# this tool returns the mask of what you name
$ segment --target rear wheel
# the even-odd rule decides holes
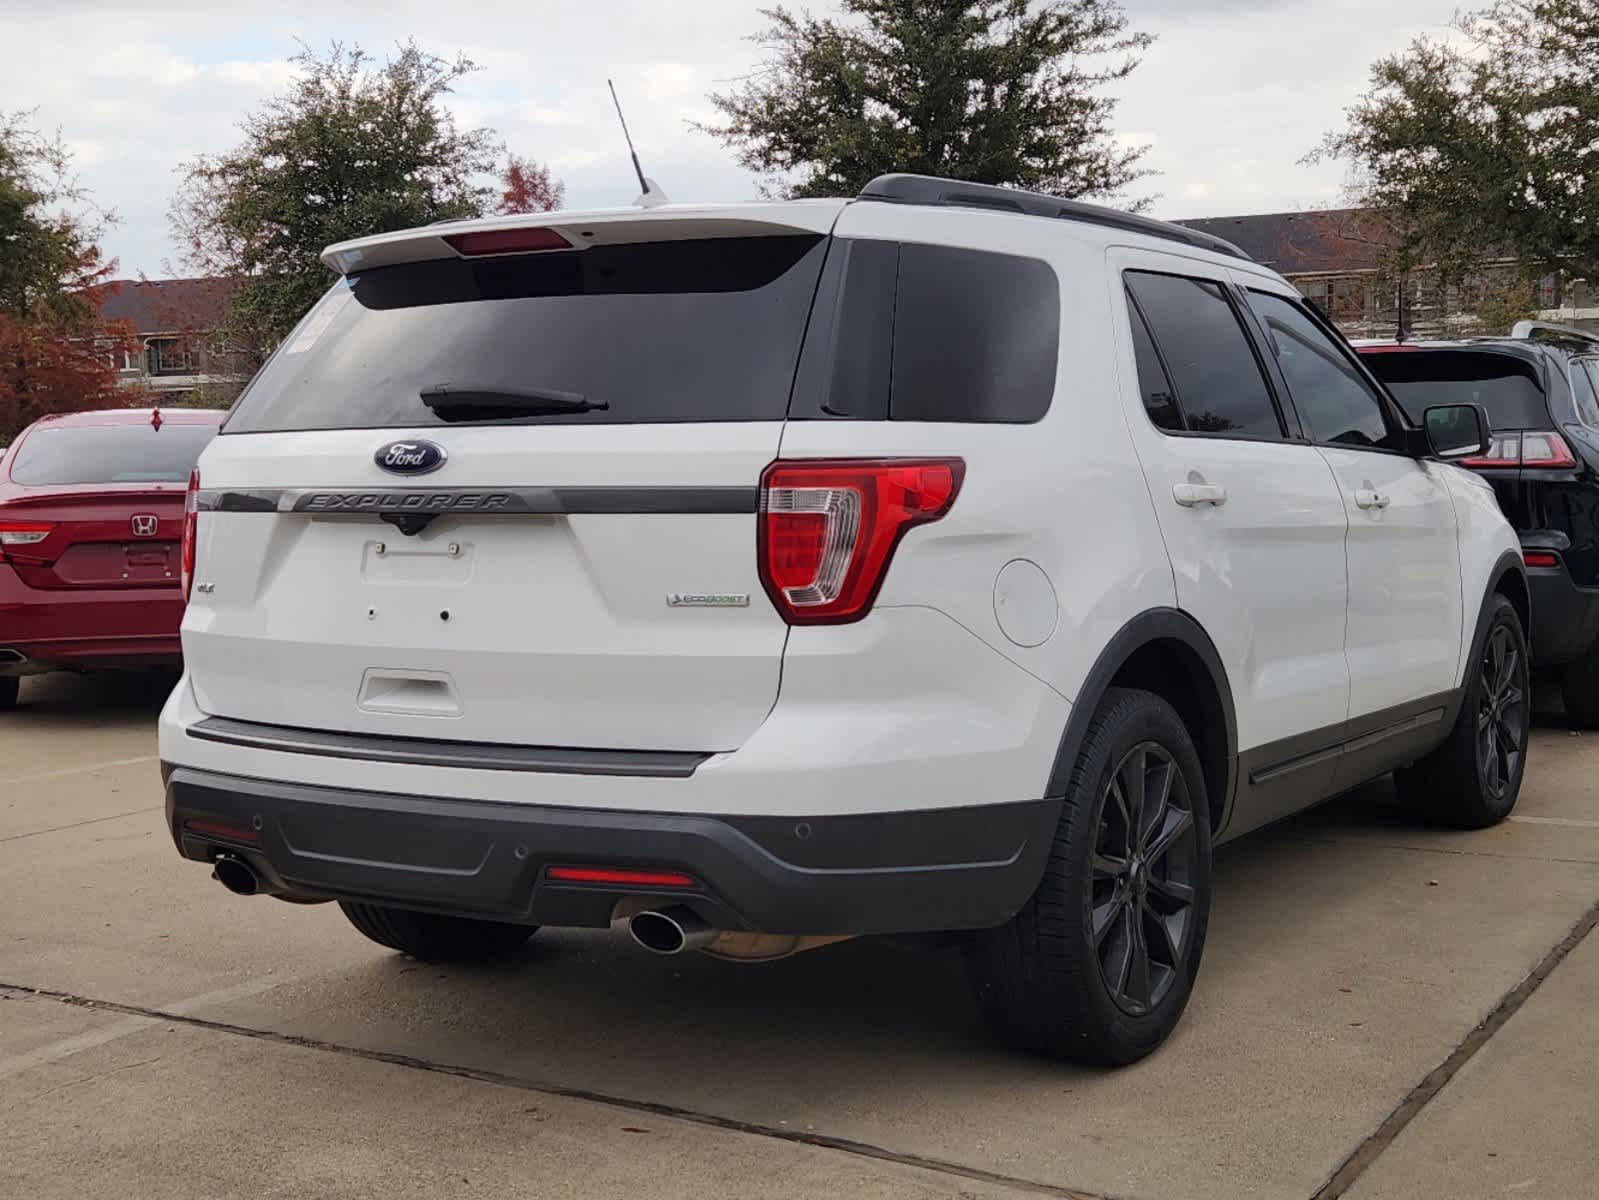
[[[13,676],[0,677],[0,711],[17,707],[20,688],[20,678]]]
[[[1036,894],[1007,925],[979,936],[970,946],[967,963],[979,1003],[988,1021],[1006,1037],[1037,1053],[1107,1066],[1130,1063],[1152,1052],[1174,1029],[1190,994],[1201,958],[1210,902],[1210,829],[1204,781],[1197,753],[1179,715],[1160,697],[1141,690],[1111,689],[1092,721],[1069,785],[1048,864]]]
[[[508,954],[523,945],[536,931],[538,927],[418,912],[367,903],[340,901],[340,907],[352,925],[372,941],[426,962],[466,962],[487,960]]]
[[[1569,723],[1574,727],[1586,729],[1599,729],[1599,643],[1595,643],[1584,656],[1564,666],[1561,672],[1561,685],[1565,712]]]
[[[1413,766],[1395,773],[1396,785],[1402,800],[1413,810],[1434,821],[1461,828],[1482,828],[1501,822],[1514,808],[1523,776],[1532,709],[1528,647],[1519,616],[1508,599],[1496,594],[1490,602],[1487,629],[1479,657],[1469,671],[1459,715],[1446,741]]]

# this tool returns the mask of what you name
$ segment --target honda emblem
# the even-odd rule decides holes
[[[137,514],[132,516],[131,521],[132,532],[135,537],[148,538],[156,536],[159,526],[159,521],[157,516],[153,514]]]

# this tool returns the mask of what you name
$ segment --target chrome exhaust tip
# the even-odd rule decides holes
[[[673,955],[689,950],[707,947],[719,937],[721,931],[712,927],[686,906],[676,905],[664,909],[639,912],[628,920],[628,931],[634,942],[644,949],[656,954]]]
[[[261,889],[260,880],[251,866],[244,860],[235,855],[223,853],[214,860],[213,878],[217,880],[229,891],[242,896],[256,895]]]

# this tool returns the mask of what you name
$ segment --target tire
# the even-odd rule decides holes
[[[1149,691],[1111,688],[1094,715],[1069,782],[1052,849],[1038,891],[1008,924],[976,936],[968,945],[967,966],[979,1007],[994,1030],[1022,1048],[1055,1058],[1098,1065],[1127,1065],[1153,1052],[1175,1028],[1191,993],[1203,950],[1211,893],[1210,815],[1202,769],[1189,733],[1173,707]],[[1146,798],[1158,795],[1164,780],[1167,797],[1159,812],[1133,822],[1126,801],[1143,784]],[[1147,830],[1126,845],[1135,825]]]
[[[1404,805],[1430,821],[1462,829],[1486,828],[1503,820],[1514,809],[1524,772],[1532,709],[1528,646],[1519,616],[1507,597],[1495,594],[1489,601],[1482,647],[1469,669],[1459,714],[1445,742],[1415,764],[1396,773],[1396,787]]]
[[[17,708],[20,689],[20,678],[15,676],[0,677],[0,711]]]
[[[370,940],[425,962],[476,962],[502,957],[521,947],[536,931],[536,926],[522,925],[418,912],[367,903],[340,901],[340,906],[350,923]]]
[[[1580,658],[1564,666],[1560,674],[1563,703],[1569,724],[1579,729],[1599,729],[1599,644],[1595,644]]]

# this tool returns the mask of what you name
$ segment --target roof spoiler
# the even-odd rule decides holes
[[[1083,222],[1159,238],[1252,262],[1250,256],[1232,242],[1199,231],[1120,210],[1012,188],[920,175],[895,173],[880,175],[859,192],[859,199],[933,206],[954,206],[984,208],[1035,216]]]
[[[1599,334],[1574,327],[1544,321],[1524,320],[1516,323],[1511,332],[1511,337],[1518,340],[1539,341],[1574,344],[1569,347],[1586,352],[1599,351]]]

